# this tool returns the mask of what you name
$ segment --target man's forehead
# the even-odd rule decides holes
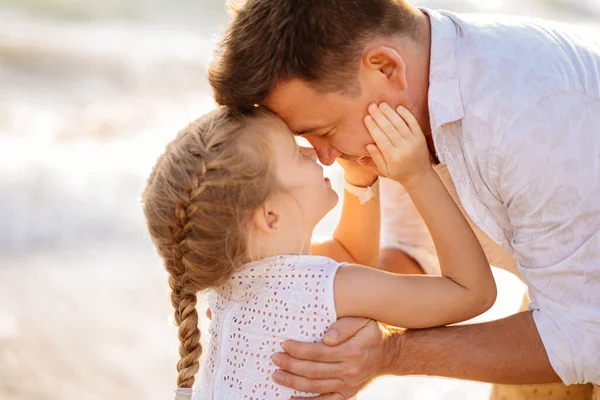
[[[313,132],[321,129],[327,124],[318,122],[322,118],[311,111],[307,107],[303,107],[302,105],[286,107],[274,105],[265,102],[265,106],[280,117],[288,126],[291,131],[296,135],[301,135]]]
[[[265,105],[279,113],[284,112],[288,113],[289,111],[300,107],[304,110],[314,109],[318,104],[324,102],[324,96],[316,91],[306,83],[298,79],[279,83],[272,88],[264,101]]]
[[[270,92],[264,101],[264,105],[284,120],[292,132],[298,135],[307,134],[327,127],[327,120],[332,111],[328,109],[327,95],[316,91],[308,84],[298,79],[278,83]]]
[[[292,112],[289,116],[285,115],[280,115],[280,116],[288,126],[291,131],[295,135],[299,136],[316,132],[323,129],[328,124],[319,122],[319,121],[314,114],[312,115],[307,114],[303,116],[301,113],[296,113]]]

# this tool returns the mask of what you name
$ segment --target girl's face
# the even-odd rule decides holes
[[[275,158],[278,181],[281,187],[289,202],[287,209],[298,214],[297,216],[288,216],[288,218],[297,219],[297,223],[302,224],[297,229],[308,228],[312,231],[313,227],[337,204],[338,195],[332,188],[328,178],[324,178],[322,166],[317,163],[318,158],[315,150],[311,148],[299,147],[289,129],[269,129],[271,137],[271,142]]]

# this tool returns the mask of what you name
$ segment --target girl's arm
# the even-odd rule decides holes
[[[372,267],[377,265],[379,254],[380,232],[380,199],[378,186],[376,184],[373,198],[361,205],[358,197],[344,190],[342,209],[340,219],[331,239],[320,242],[312,242],[311,247],[311,254],[316,255],[326,256],[340,262],[347,262],[360,264]],[[377,179],[377,175],[358,164],[356,160],[338,160],[344,169],[346,182],[356,186],[365,187],[373,185]]]
[[[371,318],[391,325],[409,328],[422,328],[453,323],[471,318],[489,309],[496,299],[496,286],[486,257],[474,233],[431,166],[424,136],[415,118],[406,109],[399,109],[400,116],[387,105],[369,108],[370,116],[366,116],[365,123],[377,145],[368,148],[381,173],[403,184],[428,227],[435,244],[441,267],[442,277],[428,276],[396,275],[355,265],[342,266],[336,276],[334,288],[337,316],[358,316]],[[382,304],[396,304],[392,307],[381,307]]]

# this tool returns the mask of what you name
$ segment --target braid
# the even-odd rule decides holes
[[[158,159],[142,197],[148,230],[168,273],[175,322],[178,327],[180,359],[177,364],[179,393],[190,395],[202,351],[196,306],[198,292],[223,285],[239,266],[249,261],[245,223],[272,193],[275,187],[274,171],[270,144],[263,133],[266,123],[275,126],[282,123],[264,109],[243,115],[222,107],[197,120],[181,131]]]
[[[175,214],[178,222],[177,228],[173,230],[173,263],[167,263],[167,269],[170,275],[169,282],[171,289],[171,301],[174,308],[175,323],[179,328],[178,334],[180,342],[179,353],[181,358],[177,364],[178,377],[177,382],[179,388],[192,388],[194,381],[194,377],[199,369],[199,361],[202,351],[200,340],[201,333],[198,324],[198,314],[196,310],[197,296],[195,291],[190,292],[188,288],[192,286],[186,274],[185,259],[186,234],[190,231],[191,227],[190,221],[194,213],[194,209],[189,201],[189,197],[184,197],[184,201],[176,206]]]

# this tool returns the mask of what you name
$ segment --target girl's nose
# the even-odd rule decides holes
[[[317,151],[313,148],[308,148],[307,151],[307,153],[312,160],[316,162],[318,160],[318,156]]]

